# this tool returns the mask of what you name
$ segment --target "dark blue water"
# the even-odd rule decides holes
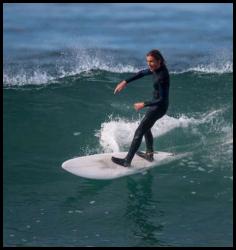
[[[232,106],[233,74],[233,4],[140,4],[66,4],[3,4],[3,17],[3,123],[4,201],[3,228],[4,246],[232,246],[233,194],[232,190],[233,174],[233,110]],[[92,180],[72,175],[61,168],[62,162],[77,156],[106,152],[128,151],[135,129],[146,110],[135,112],[132,103],[150,100],[152,91],[151,78],[147,77],[133,83],[120,94],[114,96],[113,92],[117,83],[146,67],[145,54],[153,48],[159,49],[165,57],[170,73],[170,106],[167,114],[153,126],[154,144],[156,150],[188,154],[177,161],[153,169],[144,174],[139,174],[110,181]],[[144,142],[140,148],[146,149]]]

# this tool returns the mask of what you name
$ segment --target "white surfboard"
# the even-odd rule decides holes
[[[168,152],[159,152],[154,154],[154,161],[150,162],[142,158],[137,155],[135,155],[131,163],[131,167],[124,167],[112,162],[111,157],[113,156],[123,158],[127,155],[127,152],[118,152],[116,153],[107,153],[91,155],[74,158],[66,161],[62,164],[62,168],[67,171],[75,175],[82,177],[93,179],[113,179],[146,171],[153,167],[162,165],[174,160],[178,158],[178,156]]]

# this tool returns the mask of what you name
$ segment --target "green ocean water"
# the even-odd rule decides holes
[[[74,246],[130,247],[135,246],[213,247],[233,246],[233,3],[49,3],[3,3],[3,10],[3,246],[67,247]],[[65,171],[61,166],[64,161],[75,157],[99,153],[128,151],[134,133],[146,110],[135,111],[132,104],[152,99],[152,77],[148,76],[130,83],[126,89],[117,95],[113,94],[115,86],[122,80],[147,67],[145,54],[155,48],[160,50],[166,61],[170,74],[170,105],[167,113],[152,128],[155,150],[172,152],[178,155],[184,153],[185,157],[143,173],[111,180],[95,180],[78,177]],[[144,140],[140,149],[145,150]]]
[[[84,179],[64,171],[61,167],[62,162],[73,157],[96,153],[127,150],[138,123],[145,111],[137,113],[133,108],[133,102],[148,99],[152,90],[151,78],[146,77],[131,84],[120,95],[113,95],[113,89],[118,81],[131,75],[123,73],[112,73],[99,70],[64,78],[41,86],[28,85],[21,87],[5,88],[3,92],[4,110],[3,116],[4,176],[4,242],[9,246],[127,246],[230,246],[232,242],[232,169],[233,165],[232,148],[232,73],[217,74],[196,72],[171,73],[170,106],[167,114],[154,125],[153,130],[156,150],[167,151],[178,153],[189,152],[188,156],[177,161],[155,168],[144,174],[139,174],[109,181]],[[141,147],[145,149],[144,142]],[[115,145],[110,142],[116,141]]]

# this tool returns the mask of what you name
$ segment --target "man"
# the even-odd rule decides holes
[[[128,153],[124,159],[112,157],[112,161],[117,164],[121,165],[125,167],[129,167],[133,158],[136,153],[141,157],[149,161],[153,161],[153,137],[151,131],[151,129],[155,122],[163,116],[164,116],[167,111],[169,103],[169,73],[167,68],[165,64],[165,61],[159,50],[151,50],[146,56],[147,63],[149,68],[145,70],[140,71],[129,79],[121,81],[116,87],[114,91],[114,95],[122,90],[132,81],[139,79],[144,76],[152,74],[153,76],[153,99],[150,101],[140,102],[134,104],[134,108],[138,111],[145,107],[149,107],[145,115],[140,124],[136,130]],[[143,136],[145,136],[146,148],[146,153],[138,152],[137,151],[142,141]]]

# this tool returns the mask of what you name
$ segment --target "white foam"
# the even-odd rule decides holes
[[[184,69],[180,72],[176,72],[174,73],[179,73],[192,72],[190,71],[203,73],[210,74],[214,73],[215,74],[232,73],[233,71],[233,57],[232,50],[225,49],[221,49],[216,51],[211,51],[209,55],[203,58],[203,57],[200,59],[204,60],[204,63],[200,63],[194,66],[190,66],[189,68],[185,69]]]
[[[118,117],[116,118],[109,117],[109,121],[102,123],[100,131],[97,132],[96,135],[99,139],[100,144],[105,152],[118,152],[122,150],[125,146],[129,145],[133,138],[134,133],[140,122],[140,120],[132,121]],[[175,118],[167,115],[162,118],[153,126],[152,131],[154,137],[160,136],[164,134],[177,127],[187,127],[191,123],[195,121],[195,119],[182,116],[179,118]]]
[[[26,72],[22,70],[16,75],[10,76],[10,75],[4,72],[3,77],[3,85],[8,86],[15,86],[34,85],[48,84],[51,81],[55,79],[55,77],[51,76],[47,73],[45,71],[37,70],[32,73],[33,74],[27,73]]]
[[[197,72],[209,74],[217,73],[215,74],[232,73],[233,71],[233,66],[232,62],[228,61],[229,62],[223,63],[219,65],[215,63],[211,63],[206,65],[202,64],[200,64],[194,67],[189,67],[189,68],[178,71],[171,71],[172,74],[180,74],[190,72]]]
[[[22,68],[18,73],[12,74],[13,70],[12,69],[4,70],[3,77],[3,86],[8,86],[41,85],[49,84],[61,78],[71,76],[78,75],[84,72],[89,72],[92,70],[102,70],[114,73],[135,73],[148,66],[144,65],[141,67],[135,66],[133,62],[129,62],[129,58],[123,59],[123,61],[115,55],[99,49],[92,51],[88,49],[81,49],[75,48],[68,52],[62,52],[60,56],[55,63],[56,67],[56,73],[53,75],[39,68],[38,65],[33,65],[29,73],[26,69]],[[217,56],[213,55],[205,64],[200,64],[183,69],[179,71],[170,71],[171,74],[180,74],[188,72],[213,73],[221,74],[226,73],[233,73],[233,65],[232,61],[226,52],[221,54],[217,52]]]
[[[72,54],[64,55],[56,62],[56,72],[54,76],[44,70],[38,68],[37,64],[34,69],[32,68],[30,72],[23,68],[18,72],[14,74],[8,72],[4,69],[3,76],[3,86],[13,86],[36,85],[42,85],[49,84],[53,81],[54,82],[58,79],[65,77],[71,76],[78,75],[84,72],[89,72],[92,70],[103,70],[108,72],[117,73],[135,73],[148,66],[141,67],[137,67],[131,63],[123,63],[121,62],[117,63],[117,57],[116,59],[112,56],[98,50],[92,53],[86,50],[75,49]],[[219,61],[217,60],[208,64],[200,64],[196,66],[187,68],[179,71],[170,71],[171,74],[180,74],[188,72],[197,72],[209,74],[210,73],[215,73],[220,74],[233,72],[233,63],[230,61]]]
[[[74,136],[78,136],[82,133],[80,132],[74,132],[73,134]]]
[[[228,140],[221,145],[226,145],[233,144],[233,138],[232,138]]]
[[[125,149],[126,146],[129,146],[133,138],[135,130],[136,130],[141,120],[141,116],[139,120],[131,120],[118,117],[112,118],[114,117],[110,116],[107,121],[103,122],[101,125],[101,129],[94,134],[99,138],[99,142],[104,152],[119,152]],[[154,137],[161,136],[169,132],[174,129],[179,128],[187,128],[191,125],[197,125],[212,122],[213,119],[221,114],[224,111],[221,109],[202,114],[199,118],[189,117],[185,115],[182,115],[177,118],[166,115],[156,122],[152,128],[152,133]],[[191,131],[194,133],[194,129]]]
[[[63,57],[59,59],[65,63],[61,66],[58,66],[58,72],[61,77],[78,74],[82,72],[87,72],[95,69],[102,70],[115,73],[135,73],[144,68],[136,67],[133,63],[126,62],[130,60],[125,58],[125,61],[121,62],[121,59],[114,54],[97,48],[93,50],[87,49],[83,49],[74,47],[69,53],[62,53]],[[178,72],[172,71],[170,72],[175,74],[189,72],[194,71],[204,73],[220,73],[218,74],[227,73],[233,73],[233,65],[232,61],[231,56],[227,51],[218,51],[213,53],[207,60],[206,64],[198,64],[197,66],[191,67],[191,66]],[[70,65],[69,70],[64,68]],[[148,66],[143,65],[145,69]]]
[[[51,75],[50,73],[38,68],[38,65],[33,65],[31,69],[27,70],[23,68],[14,74],[10,73],[13,69],[4,70],[3,77],[3,85],[12,87],[13,86],[36,85],[41,85],[50,84],[51,82],[55,83],[59,79],[70,76],[78,75],[85,72],[89,72],[92,70],[102,70],[115,73],[133,73],[137,72],[142,69],[130,64],[117,63],[114,58],[110,56],[108,57],[100,52],[99,50],[94,52],[93,55],[86,50],[74,50],[72,54],[64,55],[56,62],[56,71],[55,75]]]
[[[216,73],[220,74],[227,73],[232,73],[233,71],[233,64],[230,62],[226,62],[225,64],[219,65],[218,65],[214,63],[207,65],[199,65],[195,67],[189,69],[188,71],[195,71],[205,73]]]
[[[96,133],[96,135],[100,140],[99,139],[100,144],[105,152],[119,152],[122,146],[124,146],[128,144],[132,139],[133,135],[133,131],[137,128],[139,121],[130,121],[119,117],[114,119],[111,117],[109,117],[109,121],[101,124],[101,130]]]
[[[107,56],[105,53],[100,50],[97,50],[92,53],[89,52],[89,50],[74,49],[73,58],[70,57],[72,56],[67,55],[67,57],[71,59],[66,63],[71,65],[73,61],[73,63],[72,67],[70,69],[66,69],[62,66],[60,66],[58,71],[60,75],[60,77],[62,77],[79,74],[83,72],[88,72],[92,70],[102,70],[115,73],[134,73],[140,70],[140,68],[138,68],[132,65],[128,64],[117,63],[115,59],[111,56]],[[65,60],[69,60],[66,57]]]
[[[203,171],[203,172],[207,170],[203,169],[205,168],[199,167],[198,168],[199,171]]]

